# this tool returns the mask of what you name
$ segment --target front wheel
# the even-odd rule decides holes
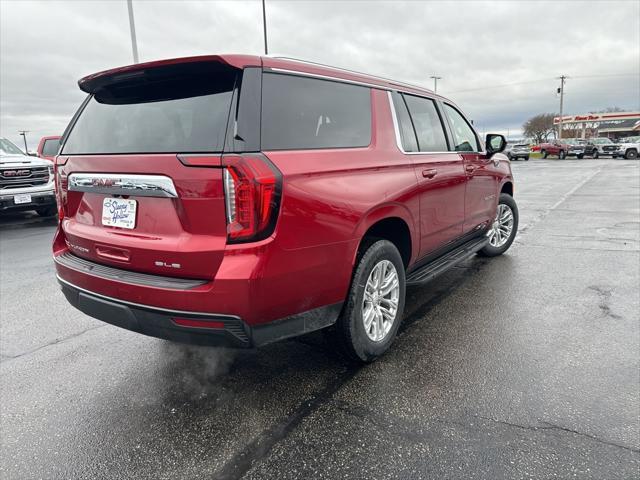
[[[529,161],[529,157],[530,158],[528,155],[524,157],[524,159],[525,161]]]
[[[594,150],[592,154],[592,158],[594,159],[598,159],[599,155],[599,154],[598,150]]]
[[[583,159],[584,157],[584,155],[580,154],[581,155],[577,155],[578,160],[579,159]]]
[[[348,296],[341,314],[335,326],[334,333],[346,354],[352,359],[362,362],[371,362],[386,352],[394,340],[402,318],[405,300],[405,270],[401,256],[394,244],[386,240],[374,240],[364,244],[359,255]]]
[[[630,150],[626,152],[625,157],[627,159],[634,159],[638,158],[638,152],[634,150]]]
[[[543,159],[546,159],[548,154],[547,153],[545,150],[541,150],[541,154]]]
[[[516,203],[512,197],[505,193],[500,193],[499,202],[497,208],[496,217],[488,233],[489,243],[477,253],[482,256],[489,257],[497,256],[507,251],[513,242],[517,232],[519,216]]]
[[[566,155],[564,151],[562,150],[560,150],[558,156],[559,159],[561,160],[565,159]]]

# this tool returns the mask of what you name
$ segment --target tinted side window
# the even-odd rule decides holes
[[[479,151],[481,150],[476,136],[473,130],[461,114],[455,109],[445,103],[445,110],[448,117],[455,143],[454,149],[457,151]]]
[[[405,152],[418,152],[418,146],[415,131],[404,100],[400,94],[394,92],[392,95],[395,112],[402,145]]]
[[[50,140],[45,140],[42,151],[43,156],[55,156],[57,153],[60,141],[59,139],[48,139]]]
[[[413,122],[418,141],[419,150],[422,152],[440,152],[447,151],[448,147],[443,126],[437,111],[434,101],[429,99],[407,95],[403,95]]]
[[[369,146],[371,137],[371,94],[369,88],[330,81],[288,75],[265,73],[263,77],[262,106],[262,124],[261,145],[263,150],[337,148]]]

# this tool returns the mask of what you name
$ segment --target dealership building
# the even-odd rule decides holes
[[[607,137],[613,140],[621,138],[640,135],[640,112],[614,112],[610,113],[592,113],[562,117],[562,138],[573,137],[583,138],[600,137]],[[554,125],[558,126],[560,123],[560,117],[554,117]]]

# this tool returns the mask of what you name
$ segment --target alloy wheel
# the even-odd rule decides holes
[[[393,325],[397,315],[400,290],[400,285],[397,271],[393,263],[388,260],[382,260],[373,267],[366,283],[362,305],[362,317],[365,331],[368,338],[375,342],[381,342],[386,338]]]
[[[513,231],[514,219],[513,212],[509,206],[502,203],[498,205],[496,218],[489,232],[489,241],[491,246],[498,248],[503,246],[509,239]]]

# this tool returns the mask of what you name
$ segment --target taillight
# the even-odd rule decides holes
[[[266,238],[273,232],[277,219],[280,203],[282,180],[281,174],[273,164],[262,154],[243,154],[241,155],[225,155],[222,160],[227,222],[227,236],[230,243],[254,241]]]
[[[58,219],[61,223],[66,214],[68,181],[67,176],[62,167],[66,164],[67,158],[60,157],[56,157],[54,161],[54,187],[58,209]]]

